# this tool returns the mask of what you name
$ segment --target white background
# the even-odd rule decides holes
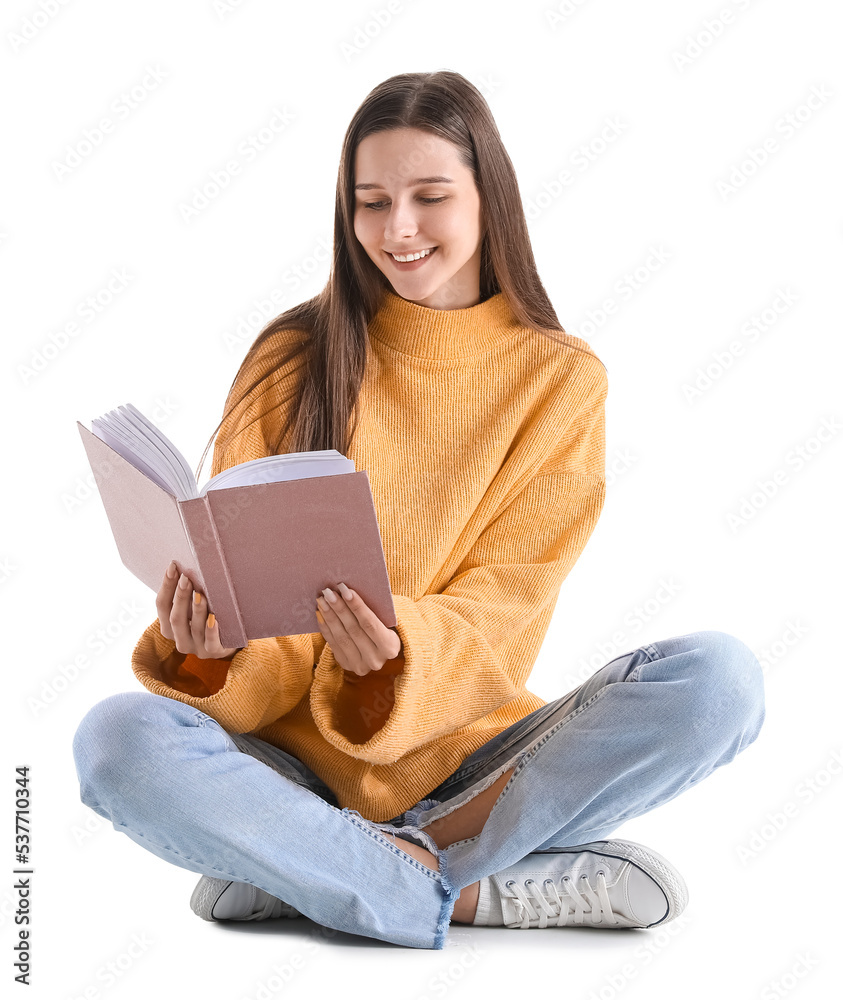
[[[338,991],[349,996],[452,997],[551,995],[582,998],[829,997],[839,985],[839,830],[843,751],[840,721],[840,487],[841,19],[833,2],[488,2],[242,3],[13,0],[2,11],[2,206],[0,210],[4,504],[0,550],[9,744],[4,756],[7,818],[13,809],[14,766],[31,766],[34,828],[33,985],[26,995],[53,1000],[187,995],[238,1000]],[[129,400],[156,420],[196,468],[240,361],[266,320],[324,286],[341,140],[354,110],[375,85],[397,72],[458,70],[484,92],[516,169],[541,275],[564,327],[589,341],[609,369],[606,505],[597,529],[564,587],[529,688],[551,701],[611,658],[646,642],[709,627],[730,632],[751,646],[766,668],[767,721],[757,742],[698,786],[617,831],[662,853],[683,872],[691,892],[684,920],[657,932],[519,931],[454,925],[443,951],[409,949],[353,935],[326,937],[308,920],[232,925],[204,923],[187,906],[197,876],[146,853],[81,803],[71,752],[72,735],[88,707],[113,692],[141,689],[130,670],[130,650],[155,615],[154,596],[119,561],[76,426]],[[13,987],[13,833],[2,821],[2,975]],[[189,222],[181,208],[234,155],[243,170]],[[270,122],[276,108],[293,118],[252,161],[238,154],[239,144]],[[115,124],[99,145],[84,144],[104,116]],[[77,309],[98,292],[105,302],[88,322]],[[131,277],[118,294],[103,291],[121,270]],[[135,935],[149,943],[137,958],[125,958]],[[259,306],[275,289],[285,297],[270,313]],[[689,399],[687,391],[708,370],[708,386]],[[98,630],[108,634],[106,649],[92,652]],[[127,114],[124,93],[144,97]]]

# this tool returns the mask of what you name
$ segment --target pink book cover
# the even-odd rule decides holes
[[[173,560],[207,598],[209,610],[217,617],[221,645],[228,648],[245,647],[250,639],[319,632],[315,599],[322,589],[342,582],[354,589],[387,627],[395,627],[396,618],[379,528],[368,476],[364,470],[343,474],[208,490],[203,497],[181,500],[158,485],[77,420],[78,427],[122,562],[135,576],[158,593],[169,561]]]

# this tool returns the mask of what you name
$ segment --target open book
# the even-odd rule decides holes
[[[315,599],[322,589],[343,582],[357,593],[388,628],[396,625],[396,617],[368,474],[354,469],[354,463],[333,449],[262,457],[221,471],[200,489],[187,462],[170,440],[133,405],[127,404],[91,421],[92,429],[77,424],[123,564],[157,593],[171,559],[205,597],[218,622],[220,643],[227,648],[244,647],[250,639],[319,632]]]

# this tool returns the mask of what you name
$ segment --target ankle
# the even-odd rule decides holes
[[[479,896],[479,881],[461,890],[460,894],[455,903],[451,918],[452,922],[472,924],[476,913]],[[400,841],[400,849],[409,854],[421,863],[434,870],[439,871],[438,858],[426,849],[395,835],[391,835],[396,843]]]
[[[453,909],[451,920],[458,923],[472,924],[476,914],[479,896],[480,883],[476,882],[462,889]]]

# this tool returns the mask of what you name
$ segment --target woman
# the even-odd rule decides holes
[[[413,947],[442,949],[451,921],[517,929],[570,926],[651,927],[678,917],[688,900],[684,879],[660,854],[632,841],[604,839],[621,823],[664,803],[731,760],[757,737],[764,718],[762,669],[747,645],[723,632],[702,631],[647,644],[617,657],[564,697],[548,704],[525,688],[564,580],[597,524],[605,496],[605,368],[586,342],[563,331],[537,273],[513,168],[482,95],[457,72],[400,74],[376,87],[356,112],[345,137],[339,170],[332,272],[323,293],[277,317],[256,337],[232,385],[214,449],[212,474],[265,454],[335,448],[369,473],[399,624],[387,629],[350,582],[327,576],[318,605],[320,633],[255,640],[242,649],[223,649],[207,598],[171,563],[157,596],[157,616],[132,653],[133,671],[148,690],[112,695],[87,712],[73,742],[83,801],[161,859],[202,875],[190,905],[204,919],[260,919],[303,914],[326,926]]]

